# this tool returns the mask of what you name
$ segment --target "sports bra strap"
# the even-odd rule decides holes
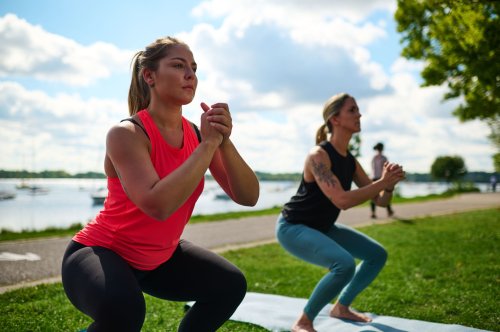
[[[149,136],[144,127],[135,120],[136,119],[131,118],[127,118],[122,120],[119,122],[129,121],[141,128],[145,134],[148,138],[150,140],[151,140]]]
[[[195,131],[199,142],[203,141],[202,140],[200,131],[198,127],[193,123],[192,124],[192,125]]]
[[[129,121],[141,128],[145,134],[148,138],[150,141],[150,138],[144,127],[135,120],[136,119],[131,118],[127,118],[122,120],[119,122],[128,121]],[[202,138],[201,139],[201,134],[198,127],[193,123],[192,122],[192,126],[195,131],[199,142],[201,142]]]

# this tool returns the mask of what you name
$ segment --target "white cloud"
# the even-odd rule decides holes
[[[192,10],[193,15],[198,17],[207,16],[217,18],[234,16],[243,21],[253,21],[257,22],[261,21],[265,18],[274,19],[278,21],[284,21],[288,17],[288,22],[299,16],[304,17],[332,17],[333,15],[343,17],[352,22],[357,22],[364,19],[375,11],[380,10],[384,10],[392,12],[395,10],[395,3],[391,0],[353,0],[346,2],[326,0],[318,0],[306,2],[299,0],[289,0],[285,2],[278,0],[241,0],[236,2],[229,0],[212,0],[210,1],[204,1]]]
[[[91,170],[102,171],[102,160],[106,131],[121,119],[127,117],[127,107],[126,103],[112,100],[94,99],[83,100],[77,95],[59,94],[51,97],[42,91],[34,91],[26,89],[17,83],[7,82],[0,82],[0,120],[3,129],[0,133],[0,140],[9,144],[1,144],[0,153],[3,157],[0,162],[0,167],[5,169],[23,167],[31,170],[62,169],[72,172]]]
[[[470,170],[491,170],[491,155],[493,151],[486,138],[488,128],[481,122],[460,123],[450,114],[458,101],[441,103],[445,87],[420,88],[418,78],[423,63],[398,59],[387,73],[372,57],[369,44],[387,38],[386,21],[366,19],[377,11],[394,12],[394,0],[368,1],[286,1],[214,0],[203,2],[192,11],[201,23],[178,35],[191,46],[198,64],[200,81],[195,101],[184,108],[184,114],[197,124],[201,113],[199,102],[228,102],[233,116],[234,127],[232,138],[242,155],[255,170],[274,172],[301,172],[306,153],[313,146],[316,129],[322,124],[321,114],[324,101],[333,94],[344,91],[356,97],[362,112],[362,163],[368,172],[373,145],[378,141],[385,142],[390,159],[402,163],[410,172],[428,172],[431,164],[437,156],[457,154],[463,156]],[[110,126],[127,116],[126,100],[83,98],[78,94],[61,92],[52,94],[27,88],[13,82],[0,82],[0,120],[5,130],[0,131],[0,140],[9,143],[0,145],[0,168],[18,168],[21,156],[18,151],[24,151],[24,159],[29,160],[30,151],[36,151],[35,165],[39,170],[62,168],[71,172],[93,170],[101,171],[105,134]],[[11,14],[0,19],[0,75],[12,79],[23,76],[45,80],[54,80],[67,84],[95,84],[98,79],[128,70],[132,53],[98,41],[90,46],[82,46],[72,40],[47,32]]]
[[[240,113],[233,116],[234,126],[232,138],[242,155],[255,170],[274,172],[300,172],[306,155],[314,144],[314,137],[316,129],[320,126],[321,110],[318,111],[317,105],[310,105],[293,108],[287,112],[275,111],[269,111],[269,113],[255,112]]]
[[[351,1],[347,2],[331,1],[316,1],[312,2],[290,1],[285,2],[276,0],[267,1],[261,0],[257,1],[249,0],[235,2],[228,0],[215,0],[203,2],[193,10],[193,14],[198,17],[204,16],[222,18],[223,22],[220,29],[226,40],[230,35],[239,38],[243,38],[251,26],[269,25],[277,27],[298,45],[307,46],[332,46],[341,47],[349,50],[370,44],[375,40],[386,36],[384,20],[380,20],[375,24],[364,20],[378,10],[393,10],[394,3],[388,0],[372,1]],[[268,43],[268,47],[273,47],[273,43]]]
[[[400,71],[392,77],[391,82],[394,88],[392,93],[371,98],[364,98],[358,101],[363,115],[362,120],[362,134],[363,145],[361,162],[369,171],[370,160],[373,153],[372,147],[378,141],[384,142],[386,149],[386,153],[390,159],[403,164],[408,171],[428,173],[435,158],[444,155],[458,155],[464,158],[469,170],[492,170],[491,156],[494,152],[493,146],[489,144],[486,134],[489,130],[486,124],[478,121],[462,123],[455,117],[451,113],[458,104],[458,100],[442,102],[442,97],[446,89],[444,86],[423,88],[419,86],[415,78],[408,73]]]
[[[298,105],[314,103],[320,104],[332,94],[345,90],[357,96],[365,96],[389,93],[389,78],[380,64],[374,62],[367,47],[370,43],[387,37],[385,22],[381,18],[375,23],[365,20],[377,11],[395,11],[394,1],[354,1],[346,2],[318,1],[305,3],[301,1],[243,1],[215,0],[203,2],[193,9],[193,14],[199,18],[216,18],[218,26],[203,23],[194,27],[190,32],[183,33],[181,37],[191,45],[199,64],[200,73],[208,77],[220,77],[216,80],[210,80],[208,91],[215,92],[214,96],[223,96],[238,110],[287,110]],[[204,95],[205,84],[200,83],[200,93]]]
[[[8,14],[0,18],[0,77],[28,77],[46,81],[54,81],[77,86],[85,86],[98,79],[109,77],[115,71],[126,71],[132,55],[130,51],[119,49],[113,45],[101,42],[97,42],[88,46],[81,45],[70,39],[47,32],[42,27],[33,25],[13,14]]]

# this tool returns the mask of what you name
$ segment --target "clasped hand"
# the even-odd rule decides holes
[[[405,177],[405,173],[402,166],[398,164],[386,162],[384,165],[382,176],[382,179],[386,181],[387,185],[385,189],[389,190],[393,190],[395,185],[400,181],[404,179]]]
[[[204,112],[201,116],[201,122],[200,129],[203,140],[215,140],[218,145],[223,144],[230,137],[232,130],[232,120],[228,105],[225,103],[217,103],[209,106],[205,103],[201,103],[201,107]]]

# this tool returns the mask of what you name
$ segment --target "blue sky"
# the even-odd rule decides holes
[[[270,172],[301,172],[305,155],[314,143],[315,130],[320,126],[323,103],[333,94],[346,91],[356,98],[362,113],[362,155],[359,160],[369,173],[373,144],[379,141],[385,142],[388,159],[402,164],[409,172],[428,172],[437,155],[461,155],[470,171],[492,171],[493,148],[487,139],[488,127],[479,121],[460,123],[451,113],[461,100],[441,102],[447,87],[420,87],[421,63],[403,59],[393,16],[396,6],[396,0],[308,1],[251,0],[171,1],[101,1],[91,0],[55,1],[3,0],[0,4],[0,125],[0,169],[26,169],[30,170],[63,169],[71,173],[102,170],[105,134],[110,127],[128,115],[127,96],[130,79],[129,65],[133,54],[157,38],[167,35],[180,37],[190,45],[198,64],[199,84],[196,99],[184,108],[184,115],[195,123],[199,123],[200,103],[228,102],[233,116],[234,126],[232,139],[254,170]]]

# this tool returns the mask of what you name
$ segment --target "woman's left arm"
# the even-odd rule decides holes
[[[224,137],[222,142],[214,154],[212,161],[209,168],[212,175],[223,189],[236,203],[247,206],[255,206],[259,197],[259,183],[255,174],[240,155],[230,138],[232,131],[232,119],[230,114],[228,105],[224,103],[219,103],[209,106],[202,102],[201,108],[207,113],[207,118],[211,125],[215,127]]]
[[[359,188],[366,186],[373,183],[357,160],[356,161],[356,168],[353,180],[358,187]],[[385,207],[389,204],[392,198],[392,190],[385,188],[373,198],[373,200],[377,206]]]
[[[229,138],[226,138],[215,153],[209,168],[211,173],[215,179],[223,189],[236,203],[247,206],[255,206],[259,197],[259,183],[255,174],[240,155],[234,145]]]

